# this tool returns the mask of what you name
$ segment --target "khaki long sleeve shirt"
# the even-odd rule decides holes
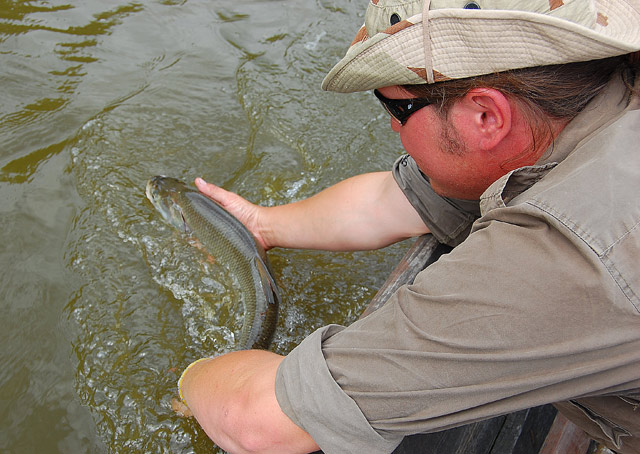
[[[436,431],[551,402],[594,437],[621,453],[640,453],[640,109],[640,102],[619,79],[615,80],[568,125],[538,164],[510,172],[487,189],[476,207],[428,195],[428,183],[410,161],[404,170],[396,166],[395,177],[421,215],[440,240],[458,245],[418,275],[413,284],[400,288],[381,309],[348,327],[333,325],[316,330],[285,358],[276,376],[276,394],[283,412],[312,436],[326,454],[351,452],[388,453],[408,434]]]

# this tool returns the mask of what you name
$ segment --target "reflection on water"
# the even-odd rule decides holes
[[[0,53],[3,102],[0,106],[0,154],[1,314],[6,328],[0,331],[3,367],[0,371],[0,452],[211,452],[216,449],[194,422],[177,417],[169,408],[180,372],[192,359],[226,351],[233,345],[241,297],[228,270],[161,221],[144,196],[144,184],[151,175],[167,174],[190,181],[199,174],[260,204],[271,205],[306,197],[341,179],[363,171],[388,169],[401,148],[388,128],[388,119],[368,94],[340,95],[321,92],[318,86],[327,70],[340,58],[362,20],[362,1],[301,0],[296,2],[253,0],[218,0],[78,2],[52,1],[0,1]],[[283,304],[272,350],[285,354],[317,327],[330,323],[349,323],[355,320],[402,252],[403,245],[382,252],[356,254],[274,250],[269,254],[282,287]]]

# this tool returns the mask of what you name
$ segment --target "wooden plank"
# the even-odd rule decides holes
[[[503,416],[439,432],[407,436],[392,454],[490,454],[490,450],[504,423],[505,417]]]
[[[541,450],[539,454],[587,454],[591,441],[584,431],[580,429],[572,423],[560,413],[558,413]]]
[[[551,404],[543,405],[507,415],[513,418],[513,425],[506,424],[501,431],[500,435],[492,449],[491,454],[536,454],[544,444],[547,434],[554,421],[557,411]],[[526,412],[526,416],[523,422],[518,416]],[[510,444],[508,440],[514,440]]]
[[[545,441],[546,435],[553,422],[557,411],[552,405],[544,405],[498,417],[439,432],[427,434],[417,434],[406,437],[396,449],[393,454],[537,454]]]
[[[490,454],[508,454],[512,453],[520,438],[531,410],[527,409],[521,411],[515,412],[507,415],[504,423],[490,450]]]

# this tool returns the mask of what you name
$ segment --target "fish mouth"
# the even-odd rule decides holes
[[[180,206],[174,199],[183,185],[182,181],[173,178],[160,175],[153,177],[147,181],[145,192],[148,199],[164,219],[168,223],[185,232],[190,230],[186,222]]]
[[[153,203],[157,195],[157,186],[156,179],[158,178],[157,176],[152,178],[147,181],[146,186],[145,193],[148,200]]]
[[[162,199],[164,199],[167,193],[166,188],[163,188],[163,176],[155,176],[147,181],[145,190],[146,196],[151,203],[160,211],[164,211],[167,209],[163,207]]]
[[[180,180],[174,178],[161,175],[157,175],[148,180],[146,186],[146,197],[155,205],[157,201],[167,198],[173,198],[172,196],[176,193],[183,184]]]
[[[147,197],[151,200],[162,196],[161,193],[169,193],[175,190],[175,187],[179,184],[181,184],[180,180],[162,175],[156,175],[148,180],[146,186],[146,193]]]

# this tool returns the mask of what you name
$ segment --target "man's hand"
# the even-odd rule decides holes
[[[252,233],[265,250],[276,247],[346,251],[377,249],[407,238],[428,233],[428,229],[395,181],[391,172],[375,172],[356,176],[340,182],[309,198],[287,204],[270,207],[262,207],[251,203],[240,196],[197,178],[195,182],[198,189],[239,219]]]
[[[261,230],[260,217],[261,207],[248,201],[239,195],[207,182],[201,178],[196,178],[195,184],[199,191],[220,205],[244,224],[247,229],[251,232],[261,246],[266,250],[274,246],[267,243],[266,239],[263,235]]]

